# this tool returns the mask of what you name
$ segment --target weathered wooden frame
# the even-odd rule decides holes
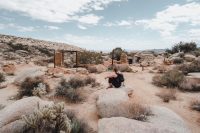
[[[76,63],[75,67],[78,67],[78,52],[80,51],[70,50],[57,50],[60,51],[62,54],[62,59],[64,63],[64,54],[67,53],[75,53],[76,55]],[[54,50],[54,69],[56,67],[55,58],[56,50]]]

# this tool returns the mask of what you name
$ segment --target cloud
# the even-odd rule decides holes
[[[95,14],[86,14],[88,15],[81,16],[77,18],[76,18],[78,22],[85,24],[97,25],[96,24],[104,17],[93,15]]]
[[[82,25],[78,24],[78,28],[83,29],[81,30],[86,30],[88,28]]]
[[[89,50],[101,50],[110,51],[115,48],[118,47],[122,47],[123,49],[132,50],[151,49],[153,45],[154,46],[156,45],[155,42],[146,40],[139,40],[136,38],[127,38],[109,37],[91,36],[67,34],[53,38],[51,38],[47,40],[59,42],[64,42],[68,44],[79,46],[79,47],[88,49]],[[164,46],[157,45],[156,48],[160,48]]]
[[[45,25],[44,28],[46,28],[50,30],[59,30],[60,28],[61,27],[53,26],[49,26]]]
[[[191,38],[195,41],[200,41],[200,29],[191,29],[189,32],[190,38]]]
[[[122,21],[109,22],[105,24],[104,25],[104,26],[109,27],[114,27],[118,26],[125,27],[131,27],[135,25],[135,22],[132,20],[120,20]]]
[[[13,23],[3,24],[0,23],[0,29],[13,28],[20,32],[31,32],[36,31],[36,28],[31,26],[24,26],[18,25]]]
[[[96,24],[101,17],[98,17],[92,14],[88,13],[89,12],[96,10],[102,10],[112,2],[117,2],[126,1],[128,0],[55,0],[8,0],[4,1],[0,0],[0,9],[3,9],[14,12],[17,12],[25,16],[28,16],[34,19],[50,22],[58,23],[62,23],[74,20],[78,21],[82,23],[92,24]],[[86,15],[80,16],[77,14],[82,14],[84,13],[89,15]]]
[[[148,29],[156,30],[160,32],[162,36],[170,36],[175,30],[176,32],[177,27],[181,25],[179,24],[188,24],[191,26],[195,26],[200,25],[200,5],[199,3],[191,2],[193,3],[189,3],[182,5],[177,4],[170,6],[166,9],[162,11],[156,13],[155,17],[151,19],[147,19],[139,20],[136,21],[136,25],[143,25]]]

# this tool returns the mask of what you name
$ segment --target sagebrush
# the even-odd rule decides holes
[[[192,79],[185,79],[184,81],[179,84],[179,89],[183,91],[195,92],[200,91],[200,82],[198,80]]]
[[[198,99],[199,100],[195,100],[191,101],[190,106],[191,109],[193,110],[200,111],[200,100]]]
[[[18,93],[18,97],[21,98],[24,96],[41,96],[49,92],[50,90],[49,85],[40,77],[38,77],[32,78],[29,77],[27,78],[20,84]]]
[[[159,93],[155,94],[158,96],[164,101],[162,102],[169,102],[171,100],[176,100],[176,90],[174,89],[171,89],[167,90],[163,90]]]
[[[81,95],[80,89],[85,86],[90,85],[93,87],[97,84],[95,79],[89,76],[88,76],[84,78],[77,77],[73,77],[67,81],[64,79],[61,80],[57,88],[56,89],[56,95],[58,96],[62,96],[66,98],[72,102],[76,103],[81,101],[85,98]]]
[[[191,63],[189,64],[184,64],[177,67],[177,69],[181,71],[185,74],[191,73],[194,72],[200,72],[200,60],[196,60]]]
[[[97,52],[86,51],[78,53],[78,63],[83,64],[102,64],[103,62],[102,54]]]
[[[162,75],[155,75],[153,78],[153,84],[157,85],[158,86],[163,86],[170,87],[175,88],[173,87],[178,87],[180,83],[184,80],[184,74],[181,72],[177,70],[171,70],[167,72]]]
[[[141,121],[145,121],[149,118],[147,117],[153,114],[152,113],[149,107],[144,106],[138,103],[133,102],[129,102],[128,107],[128,111],[130,115],[129,118]]]

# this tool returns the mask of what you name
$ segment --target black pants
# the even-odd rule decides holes
[[[109,78],[108,81],[108,83],[112,84],[115,88],[117,88],[121,87],[121,82],[118,82],[116,78],[112,77],[114,78]]]

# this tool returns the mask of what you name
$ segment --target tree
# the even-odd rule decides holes
[[[114,52],[113,55],[113,59],[114,59],[118,61],[119,61],[122,53],[128,53],[124,50],[121,49],[123,48],[118,47],[114,49],[113,50],[110,54],[111,58],[112,56],[112,52]]]
[[[179,43],[174,45],[171,49],[170,51],[170,49],[166,49],[166,52],[169,53],[174,54],[175,53],[182,52],[186,53],[191,52],[197,50],[197,44],[194,42],[179,42]]]

